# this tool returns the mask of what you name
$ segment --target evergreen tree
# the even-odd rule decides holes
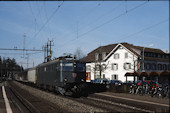
[[[1,77],[4,75],[8,76],[10,74],[14,74],[19,72],[23,70],[23,67],[17,64],[15,59],[14,58],[10,59],[8,56],[7,60],[4,56],[2,61],[1,57],[0,55],[0,73]]]

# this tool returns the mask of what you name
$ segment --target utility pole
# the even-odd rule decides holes
[[[49,50],[48,52],[48,46],[49,48],[48,41],[46,46],[47,52],[47,62],[49,62],[49,58],[48,54]]]
[[[47,45],[43,46],[44,54],[44,62],[46,62],[46,46]]]
[[[50,61],[51,59],[52,53],[51,46],[54,46],[54,42],[52,45],[53,40],[50,40]]]
[[[52,44],[51,46],[51,39],[50,41],[50,61],[51,59],[52,53],[51,48]]]
[[[51,46],[54,46],[54,44],[53,42],[52,44],[53,40],[48,40],[47,44],[43,47],[44,49],[44,62],[49,62],[51,59],[52,53]]]

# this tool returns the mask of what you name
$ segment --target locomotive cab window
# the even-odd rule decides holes
[[[79,63],[77,63],[76,66],[76,71],[85,71],[85,64]]]
[[[63,63],[63,65],[62,70],[65,71],[73,71],[73,63]]]

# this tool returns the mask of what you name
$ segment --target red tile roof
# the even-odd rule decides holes
[[[101,46],[99,47],[88,54],[86,58],[85,57],[86,62],[94,62],[95,60],[95,55],[96,53],[103,54],[101,53],[106,52],[106,56],[119,44],[109,44],[111,45]],[[133,49],[140,50],[138,51],[143,51],[143,49],[144,47],[138,46],[134,46],[133,44],[125,43],[119,43],[121,44],[132,52],[139,57],[142,56],[133,50]],[[167,54],[163,52],[163,51],[159,49],[149,48],[145,47],[145,48],[145,52],[149,52],[163,54]],[[156,59],[155,57],[155,60],[161,60],[158,58]],[[99,55],[99,56],[101,60],[101,55]],[[168,61],[166,58],[165,61]],[[148,60],[150,59],[149,57]]]
[[[101,46],[89,53],[86,58],[86,62],[94,62],[95,60],[95,54],[98,53],[102,54],[102,52],[106,52],[106,56],[115,48],[117,44],[110,44],[112,45]],[[101,59],[101,54],[100,57]]]

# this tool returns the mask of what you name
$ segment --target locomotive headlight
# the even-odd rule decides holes
[[[68,79],[64,79],[65,83],[67,80]]]
[[[82,82],[84,82],[84,79],[81,79]]]
[[[76,73],[73,73],[73,74],[74,79],[77,75]]]

